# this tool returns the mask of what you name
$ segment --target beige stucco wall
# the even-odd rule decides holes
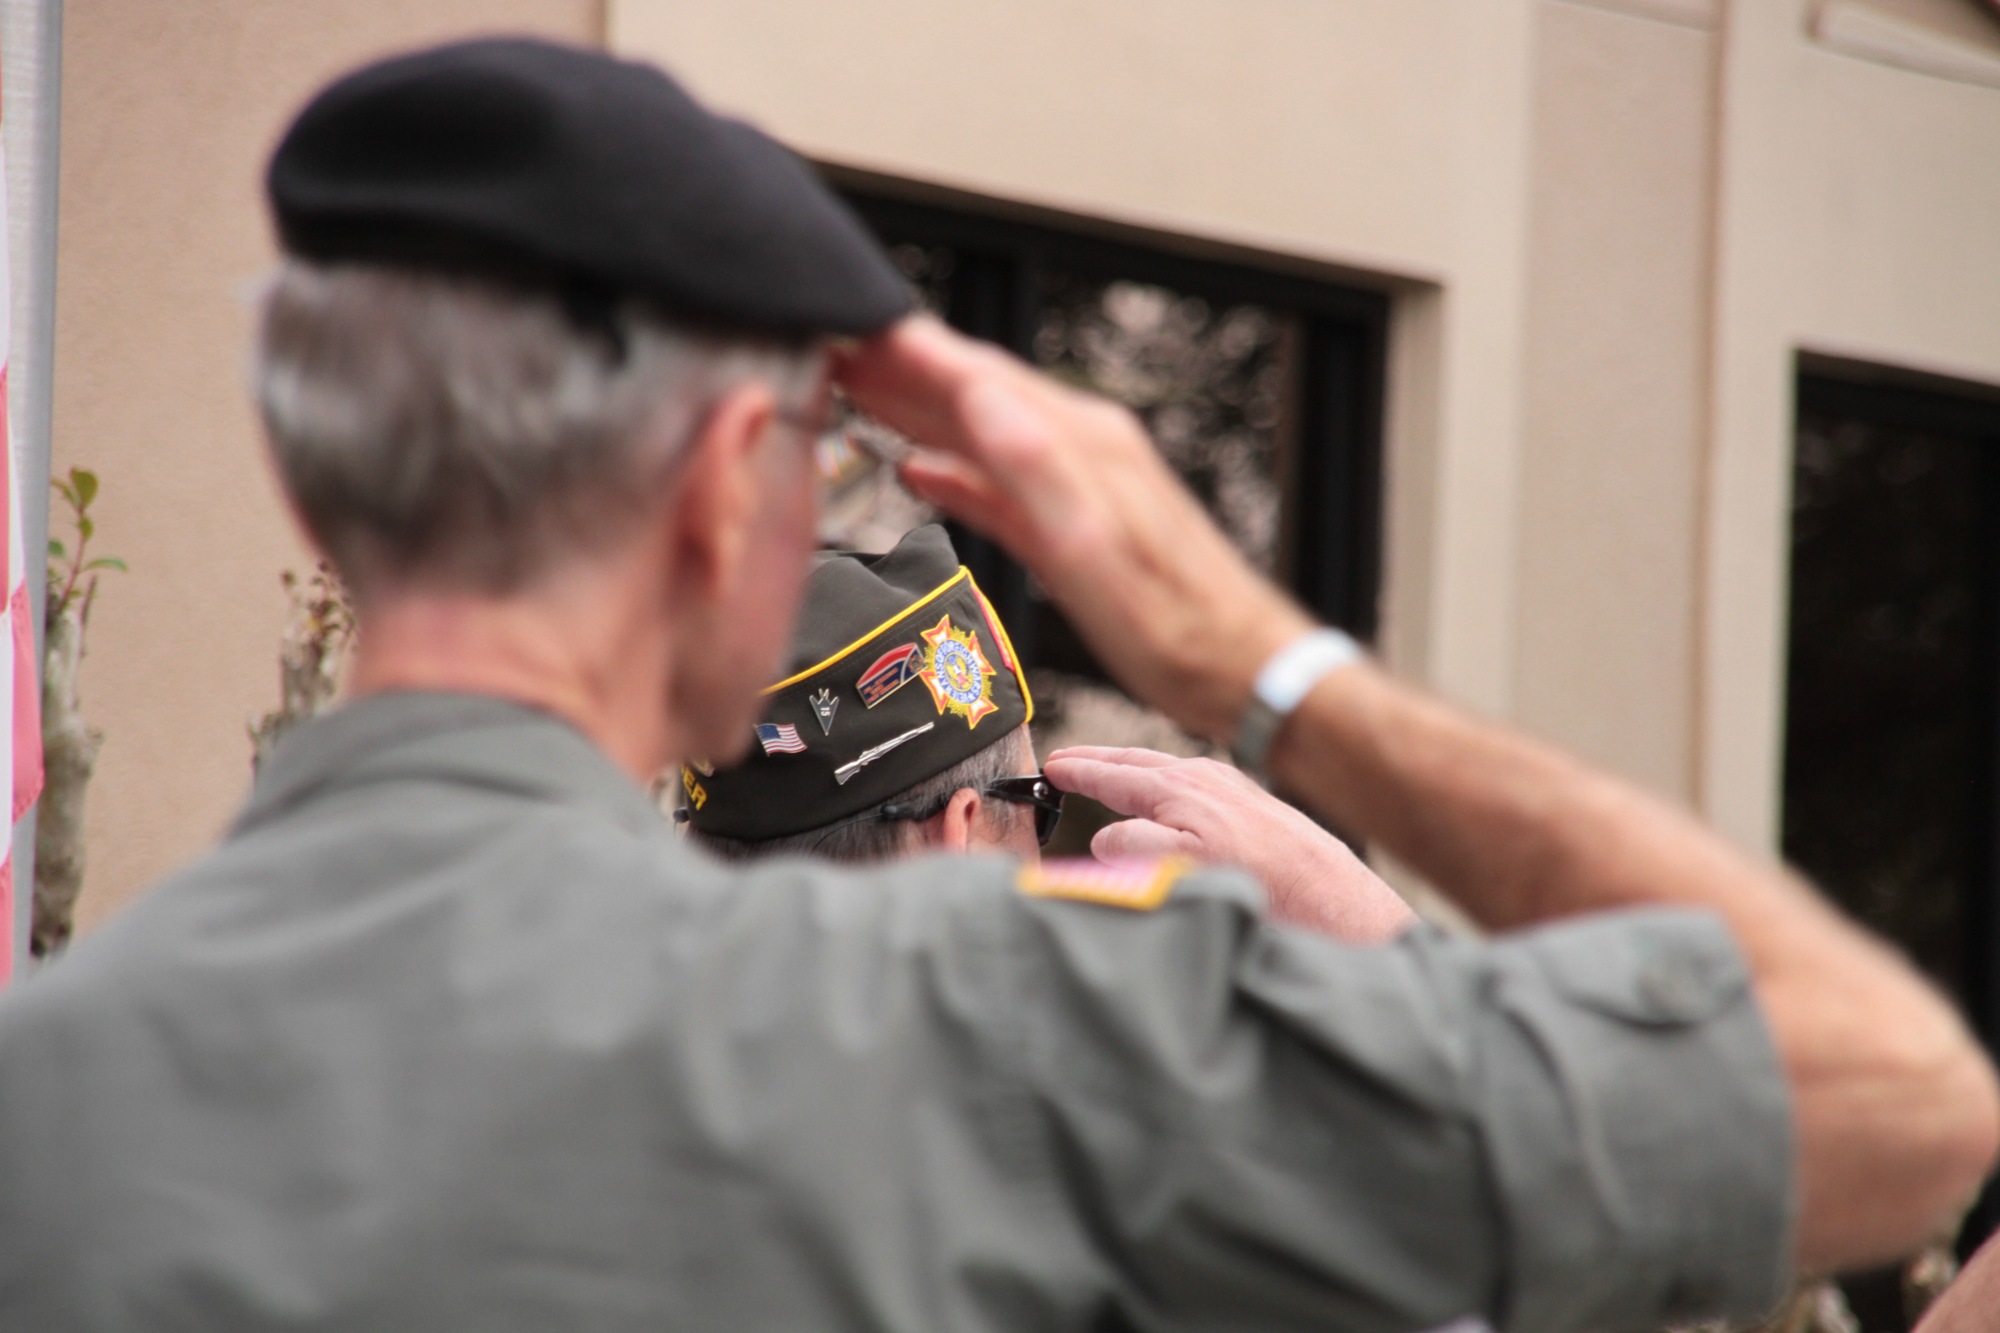
[[[1542,0],[1537,9],[1527,289],[1515,716],[1527,725],[1672,796],[1689,798],[1695,791],[1697,595],[1714,127],[1712,17],[1701,7],[1682,7],[1671,22],[1626,9]]]
[[[263,160],[287,116],[331,73],[375,53],[472,30],[531,30],[596,41],[603,20],[596,0],[344,0],[336,6],[281,0],[176,0],[171,4],[70,0],[65,5],[53,452],[56,469],[84,463],[101,473],[100,546],[129,560],[133,573],[108,579],[97,602],[83,684],[86,711],[107,735],[90,801],[90,865],[81,915],[86,926],[216,837],[247,780],[246,721],[275,703],[275,646],[284,616],[279,570],[304,565],[265,473],[245,392],[247,296],[273,255],[257,188]]]

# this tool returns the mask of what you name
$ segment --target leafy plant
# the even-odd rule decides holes
[[[64,477],[52,478],[51,486],[68,511],[71,541],[51,538],[47,551],[47,587],[41,704],[44,781],[37,822],[30,948],[35,957],[46,958],[60,951],[72,935],[75,907],[82,887],[85,856],[85,797],[104,735],[83,718],[77,688],[88,618],[102,571],[128,568],[118,557],[90,554],[96,526],[90,510],[100,490],[96,473],[73,466]]]
[[[45,624],[53,625],[75,606],[79,622],[86,622],[102,570],[129,571],[124,561],[116,556],[89,556],[89,545],[95,534],[95,523],[90,511],[99,491],[99,480],[93,470],[71,466],[66,477],[52,478],[51,485],[67,507],[75,547],[52,537],[48,544],[48,593]]]

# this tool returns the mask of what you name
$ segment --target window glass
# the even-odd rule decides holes
[[[1074,272],[1058,272],[1044,278],[1031,353],[1035,361],[1061,378],[1119,400],[1139,415],[1157,445],[1235,544],[1265,573],[1277,574],[1289,408],[1296,399],[1297,320],[1249,303],[1219,305],[1166,287]]]
[[[1811,412],[1800,415],[1796,443],[1783,843],[1785,854],[1857,918],[1901,944],[1925,971],[1956,993],[1962,980],[1964,917],[1976,846],[1977,742],[1983,710],[1978,675],[1980,458],[1974,441]]]
[[[1979,398],[1883,383],[1864,368],[1856,378],[1802,375],[1794,457],[1782,834],[1783,852],[1849,913],[1896,944],[1958,1001],[1990,1045],[2000,1028],[2000,957],[1995,957],[1997,773],[2000,769],[2000,445],[2000,406]],[[1862,1327],[1892,1333],[1905,1328],[1900,1268],[1845,1275],[1841,1284]],[[2000,1199],[1991,1187],[1968,1219],[1960,1242],[1969,1249],[1992,1229]]]

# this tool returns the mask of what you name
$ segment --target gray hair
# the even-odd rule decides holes
[[[767,382],[788,411],[804,413],[824,367],[823,348],[705,333],[676,325],[637,303],[588,311],[544,289],[449,273],[356,264],[322,265],[294,258],[284,262],[264,297],[254,373],[256,393],[278,471],[306,526],[348,584],[363,596],[381,578],[507,593],[529,583],[569,557],[603,549],[627,535],[718,397],[747,381]]]
[[[756,842],[701,833],[689,827],[688,841],[726,860],[745,860],[787,855],[806,855],[837,861],[865,863],[896,859],[916,851],[914,828],[909,821],[862,817],[837,821],[800,833]],[[1032,755],[1027,727],[1023,724],[963,761],[888,798],[883,804],[903,803],[924,811],[943,806],[956,791],[968,788],[979,791],[991,782],[1020,775]],[[985,799],[982,806],[985,817],[1011,829],[1011,822],[1030,817],[1030,812],[1014,804]]]

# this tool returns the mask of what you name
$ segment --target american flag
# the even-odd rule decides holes
[[[40,735],[39,684],[20,519],[20,498],[15,475],[15,450],[7,425],[7,391],[11,288],[6,246],[0,244],[0,455],[0,490],[5,490],[0,517],[7,562],[6,600],[0,618],[6,638],[0,641],[0,727],[11,764],[0,765],[0,783],[5,783],[4,804],[11,812],[11,821],[18,821],[39,795],[43,779]],[[10,837],[0,849],[0,984],[9,979],[15,954],[14,925],[16,917]],[[5,193],[4,150],[0,150],[0,226],[8,216]]]
[[[756,734],[766,754],[787,753],[804,753],[807,747],[794,725],[765,723],[756,725]]]

